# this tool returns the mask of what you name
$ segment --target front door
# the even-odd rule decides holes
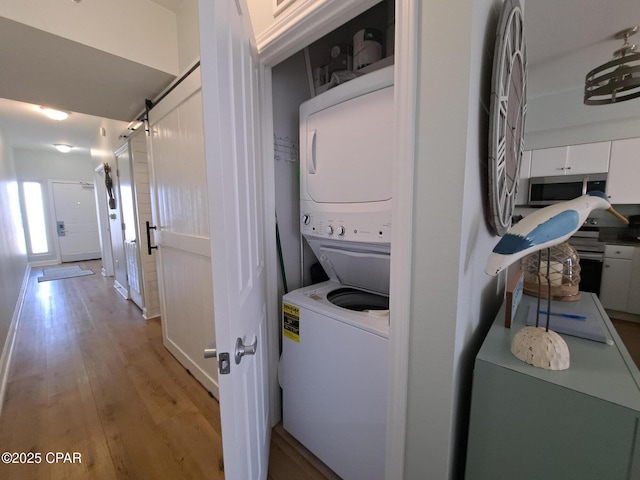
[[[55,214],[56,228],[56,233],[58,241],[61,262],[70,262],[101,258],[94,188],[93,184],[78,182],[51,182]]]
[[[155,233],[152,239],[158,247],[157,263],[163,336],[163,344],[191,373],[204,387],[217,398],[218,392],[216,361],[203,358],[203,351],[215,345],[213,294],[208,200],[202,119],[202,96],[200,84],[200,70],[195,70],[149,112],[151,177],[153,185]]]
[[[258,96],[259,63],[254,49],[248,11],[244,0],[199,0],[199,7],[206,162],[209,193],[209,209],[212,238],[211,244],[218,358],[222,367],[221,353],[229,353],[229,374],[219,375],[221,421],[226,479],[266,479],[270,437],[267,354],[267,328],[265,246],[264,238],[265,220],[274,221],[274,212],[265,212],[263,208],[263,174],[261,166],[259,134],[260,106]]]

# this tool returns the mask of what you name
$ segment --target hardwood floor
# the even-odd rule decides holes
[[[41,269],[33,268],[18,329],[4,405],[0,419],[0,452],[27,452],[42,454],[39,464],[0,464],[0,479],[73,479],[77,478],[114,479],[224,479],[219,404],[175,359],[163,346],[160,320],[143,320],[140,310],[131,302],[125,301],[113,287],[113,280],[100,275],[100,261],[77,263],[94,271],[96,275],[37,283]],[[273,480],[323,479],[333,475],[281,429],[276,428],[272,436],[269,478]],[[81,463],[61,462],[48,463],[53,457],[47,452],[60,452],[81,455]]]
[[[640,323],[636,322],[614,319],[612,318],[611,320],[630,355],[638,367],[640,369]]]

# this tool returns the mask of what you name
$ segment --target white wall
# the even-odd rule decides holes
[[[0,9],[1,16],[95,48],[174,75],[178,74],[178,50],[176,14],[148,0],[127,0],[85,1],[77,4],[70,1],[32,0],[3,0]]]
[[[146,221],[153,225],[152,214],[148,154],[145,132],[140,132],[131,138],[130,142],[131,148],[136,207],[138,218],[138,229],[139,233],[138,242],[140,249],[140,256],[142,271],[142,284],[144,292],[144,301],[143,316],[147,319],[156,317],[160,315],[160,306],[158,280],[156,265],[156,253],[148,254],[148,246],[146,234]]]
[[[299,147],[299,105],[310,98],[303,53],[298,53],[278,65],[272,70],[274,133],[278,143],[285,143],[287,139],[291,144],[296,146],[296,161],[292,161],[286,152],[279,154],[276,147],[275,170],[275,198],[278,223],[288,287],[289,291],[302,286],[300,263],[300,247],[299,172],[300,164],[297,155]],[[278,280],[281,286],[281,275]]]
[[[14,161],[12,151],[0,126],[0,270],[0,359],[6,361],[8,335],[15,313],[23,280],[27,267],[27,256],[18,196],[18,187]],[[0,361],[0,377],[3,373],[4,364]]]
[[[599,41],[577,51],[529,66],[528,77],[528,105],[525,132],[525,149],[534,149],[636,137],[640,136],[640,110],[637,100],[608,105],[586,106],[583,101],[585,76],[588,70],[608,61],[614,48],[618,48],[622,45],[616,41],[605,42]],[[544,26],[528,23],[525,18],[526,32],[539,32]]]
[[[72,181],[85,182],[93,184],[94,178],[94,169],[90,153],[76,152],[72,151],[66,154],[58,152],[52,146],[51,151],[20,149],[16,148],[12,151],[15,159],[17,177],[19,181],[38,181],[42,182],[44,209],[47,225],[47,235],[51,253],[45,254],[29,255],[29,262],[55,262],[59,260],[56,245],[55,219],[52,217],[53,207],[51,203],[52,194],[49,181]]]
[[[638,108],[638,100],[609,105],[589,106],[583,104],[583,85],[567,91],[552,92],[529,99],[527,112],[525,142],[526,150],[559,146],[579,144],[636,137],[640,136],[640,108]],[[537,78],[534,71],[530,76],[530,83],[535,82]]]
[[[273,0],[247,0],[248,9],[250,14],[251,22],[255,36],[257,37],[275,23],[275,19],[273,13]]]
[[[405,478],[460,479],[464,468],[471,375],[474,360],[485,334],[501,303],[503,282],[483,274],[486,258],[498,240],[486,225],[488,108],[494,39],[501,0],[469,0],[445,3],[435,0],[424,0],[420,17],[419,59],[420,63],[415,178],[413,257],[407,425],[405,460]]]
[[[198,0],[184,0],[182,5],[176,15],[179,69],[180,73],[184,72],[199,59],[200,55],[199,34],[198,7]]]
[[[91,156],[88,152],[77,152],[72,151],[66,154],[58,152],[52,147],[50,151],[22,149],[18,148],[14,149],[14,154],[16,165],[16,170],[20,180],[61,180],[93,182],[94,165]]]

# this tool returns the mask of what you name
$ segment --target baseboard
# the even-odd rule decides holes
[[[114,280],[114,288],[122,295],[124,299],[128,300],[129,299],[128,290],[116,280]]]
[[[20,319],[31,271],[31,265],[27,265],[18,298],[5,343],[0,358],[0,414],[1,416],[8,380],[10,366],[17,329]]]
[[[160,313],[153,313],[149,314],[146,309],[143,309],[143,317],[145,320],[149,320],[157,318],[160,318]]]
[[[43,267],[59,265],[62,263],[59,260],[55,259],[51,260],[35,261],[29,263],[30,268],[33,269],[39,267]]]
[[[633,322],[640,323],[640,315],[609,309],[605,309],[609,317],[621,320]]]

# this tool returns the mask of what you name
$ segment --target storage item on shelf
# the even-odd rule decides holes
[[[354,69],[357,70],[361,69],[382,59],[382,33],[380,30],[372,28],[366,28],[358,31],[353,38],[353,50],[354,54],[353,59]]]

